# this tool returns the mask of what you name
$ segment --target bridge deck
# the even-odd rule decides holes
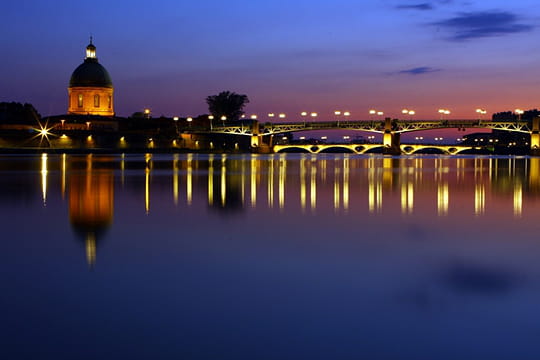
[[[352,121],[328,121],[306,122],[270,123],[260,123],[258,133],[255,133],[252,127],[248,125],[216,126],[209,132],[242,135],[269,135],[292,132],[322,130],[352,130],[368,132],[381,133],[385,133],[385,121],[359,120]],[[455,128],[491,129],[525,133],[530,133],[532,129],[530,122],[524,121],[492,121],[470,120],[427,120],[423,121],[405,120],[392,120],[392,133],[401,133],[434,129]]]

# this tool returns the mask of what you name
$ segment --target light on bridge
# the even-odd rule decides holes
[[[404,108],[403,110],[402,108],[402,114],[407,115],[409,115],[411,118],[412,121],[412,116],[416,114],[415,110],[409,109]]]
[[[286,117],[286,114],[282,113],[281,113],[278,115],[280,119],[282,119]]]
[[[451,113],[452,112],[448,109],[438,109],[438,113],[440,114],[440,119],[443,120],[445,114],[446,115],[450,115]]]
[[[524,110],[520,109],[515,109],[514,113],[515,111],[515,114],[519,115],[518,116],[518,121],[521,121],[521,117],[524,113]]]
[[[254,120],[258,119],[257,118],[257,115],[253,114],[253,116],[252,114],[250,118]]]

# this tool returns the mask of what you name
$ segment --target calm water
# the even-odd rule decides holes
[[[290,154],[269,156],[222,155],[0,156],[1,296],[0,357],[4,359],[109,359],[540,359],[540,158],[452,157],[401,157]]]

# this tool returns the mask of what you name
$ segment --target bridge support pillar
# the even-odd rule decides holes
[[[530,151],[531,155],[538,156],[540,156],[540,117],[534,117],[532,123],[532,127],[530,143]]]
[[[265,144],[263,140],[263,136],[260,132],[260,129],[259,122],[255,120],[252,122],[251,129],[251,148],[252,152],[259,153],[267,153],[271,152],[271,145],[267,144]]]
[[[258,152],[262,144],[262,137],[260,134],[260,130],[259,123],[256,119],[251,124],[251,144],[250,142],[251,147],[254,152]]]
[[[384,127],[383,142],[384,148],[383,150],[384,154],[397,155],[401,154],[400,143],[400,133],[394,133],[392,125],[392,119],[386,117]]]

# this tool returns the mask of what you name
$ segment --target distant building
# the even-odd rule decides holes
[[[96,55],[96,47],[93,45],[91,37],[90,43],[86,48],[86,56],[84,62],[75,69],[70,80],[68,90],[68,114],[79,115],[87,115],[114,116],[113,84],[109,74],[105,68],[98,62]]]

